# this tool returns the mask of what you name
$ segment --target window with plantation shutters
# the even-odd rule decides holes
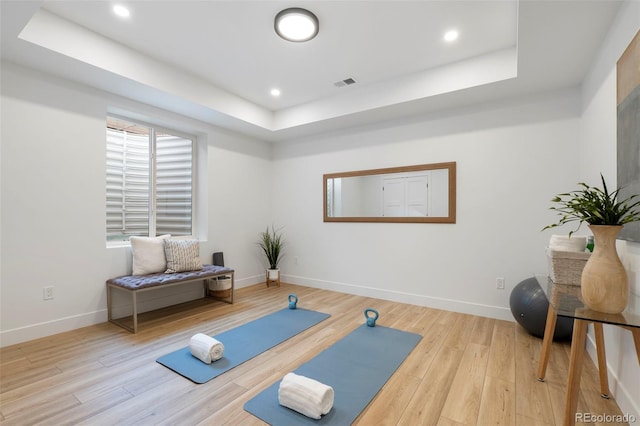
[[[108,242],[126,241],[131,236],[155,236],[164,234],[179,235],[192,235],[193,189],[193,139],[172,132],[138,124],[108,116],[106,134],[106,229]]]

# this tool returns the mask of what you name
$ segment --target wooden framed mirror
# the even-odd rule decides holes
[[[456,223],[456,162],[446,162],[398,167],[323,174],[323,216],[325,222],[378,222],[423,223]]]

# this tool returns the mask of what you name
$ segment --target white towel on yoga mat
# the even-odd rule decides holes
[[[223,357],[224,350],[224,345],[219,341],[214,338],[201,333],[199,333],[191,337],[189,347],[192,355],[204,362],[209,364]]]
[[[278,392],[278,398],[281,405],[296,411],[308,417],[316,419],[320,419],[322,415],[326,414],[331,410],[334,400],[334,391],[332,387],[319,382],[313,379],[293,373],[288,373],[281,381]]]

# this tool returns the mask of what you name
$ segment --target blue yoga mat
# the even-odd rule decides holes
[[[278,398],[279,381],[270,386],[245,404],[243,409],[271,425],[345,425],[350,425],[365,408],[421,339],[420,335],[380,326],[370,327],[363,325],[294,371],[297,374],[311,378],[334,388],[334,405],[330,412],[318,420],[309,418],[295,411],[279,405]]]
[[[224,356],[211,364],[207,364],[192,356],[188,346],[158,358],[157,362],[198,384],[202,384],[231,369],[328,318],[329,314],[299,308],[290,310],[286,308],[220,334],[213,337],[224,345]]]

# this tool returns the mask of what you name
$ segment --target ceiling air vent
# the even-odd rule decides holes
[[[334,86],[338,87],[342,87],[355,84],[357,82],[352,78],[348,78],[343,80],[335,82],[334,85]]]

